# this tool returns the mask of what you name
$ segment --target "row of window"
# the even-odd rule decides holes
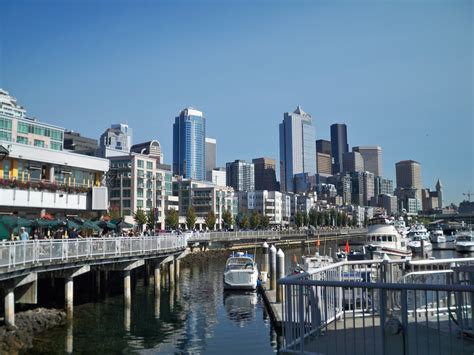
[[[29,134],[27,133],[45,136],[57,141],[63,141],[63,132],[59,130],[52,129],[44,127],[34,124],[23,122],[18,122],[17,128],[17,132],[20,133]]]

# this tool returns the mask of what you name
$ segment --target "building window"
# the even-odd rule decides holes
[[[27,146],[28,142],[28,138],[26,137],[21,136],[17,136],[16,141],[16,142],[22,144],[26,144]]]
[[[10,132],[0,131],[0,140],[9,141],[11,141],[12,137],[11,133]]]
[[[50,144],[50,148],[54,150],[62,150],[62,143],[52,141]]]
[[[144,161],[142,160],[137,160],[137,164],[138,168],[144,168]]]
[[[147,168],[148,170],[152,170],[153,168],[153,162],[147,162]]]
[[[34,142],[34,146],[39,147],[43,147],[44,149],[44,141],[35,139]]]
[[[131,201],[129,200],[123,200],[123,207],[126,208],[130,208],[131,206]]]
[[[18,122],[17,127],[17,132],[20,133],[28,134],[29,133],[28,128],[28,124],[23,122]]]
[[[7,179],[8,180],[10,176],[10,162],[9,160],[5,160],[4,162],[3,160],[3,179]]]
[[[143,208],[143,200],[137,200],[137,208]]]
[[[137,197],[139,198],[143,198],[143,188],[138,188],[137,191]]]

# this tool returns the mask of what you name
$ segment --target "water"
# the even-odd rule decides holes
[[[223,271],[225,264],[225,259],[212,259],[208,262],[200,262],[188,267],[182,266],[180,279],[173,288],[162,288],[159,300],[155,299],[153,283],[146,287],[141,279],[132,294],[132,306],[130,310],[124,309],[123,295],[109,297],[99,302],[75,306],[73,328],[61,327],[49,330],[35,338],[34,347],[26,353],[60,354],[69,352],[80,353],[129,353],[150,354],[159,352],[163,353],[250,354],[268,354],[277,352],[281,339],[273,327],[264,306],[261,295],[257,293],[224,292],[222,283]],[[302,251],[300,247],[285,248],[287,273],[291,273],[295,259],[299,261],[302,253],[309,254],[315,252],[315,245],[309,245]],[[446,258],[457,256],[453,251],[434,251],[432,256]],[[331,250],[333,254],[337,248],[335,243],[321,244],[321,253]],[[261,264],[261,255],[257,253],[257,262]],[[93,292],[92,286],[87,292]]]

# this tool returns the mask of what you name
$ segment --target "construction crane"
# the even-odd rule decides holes
[[[469,203],[470,201],[471,196],[474,196],[474,193],[471,193],[470,190],[466,193],[463,193],[463,196],[467,196],[468,200]]]

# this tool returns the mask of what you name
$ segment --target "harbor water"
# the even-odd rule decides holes
[[[33,348],[23,352],[28,354],[101,353],[129,353],[150,354],[159,352],[163,353],[250,354],[268,354],[278,352],[282,336],[273,328],[261,296],[258,292],[224,292],[222,279],[226,258],[204,259],[181,268],[181,275],[174,287],[162,287],[159,299],[155,298],[153,282],[146,284],[140,279],[132,295],[132,304],[130,309],[125,309],[122,294],[104,298],[97,302],[79,305],[75,307],[72,327],[63,326],[51,329],[35,337]],[[287,274],[291,272],[295,260],[300,260],[301,255],[315,252],[317,247],[311,246],[284,248],[286,256],[285,262]],[[434,251],[433,256],[439,258],[454,257],[454,251]],[[334,255],[336,244],[321,245],[321,255],[324,247],[328,255],[330,249]],[[258,249],[256,259],[259,264],[262,258]],[[92,288],[85,292],[93,292]]]

